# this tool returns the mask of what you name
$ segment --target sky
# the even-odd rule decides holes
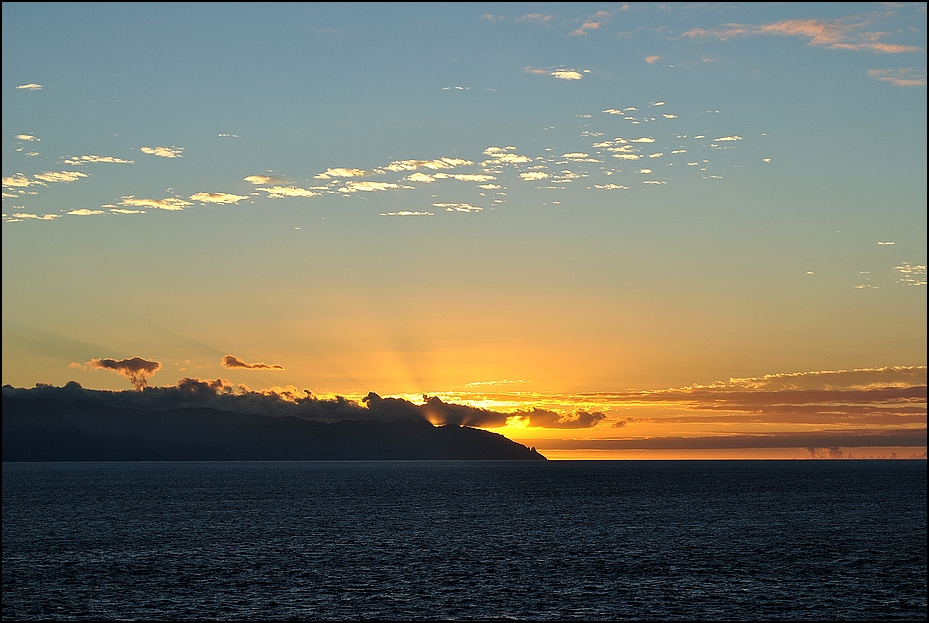
[[[559,458],[926,457],[926,7],[924,3],[672,4],[3,4],[2,383],[23,388],[76,381],[86,388],[124,392],[208,380],[217,392],[296,398],[379,395],[424,404],[429,396],[510,416],[473,422]]]

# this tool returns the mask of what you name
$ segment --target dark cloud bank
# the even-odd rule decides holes
[[[72,381],[62,387],[38,384],[33,390],[3,386],[3,461],[166,460],[512,459],[519,460],[545,460],[540,454],[497,434],[469,427],[503,424],[510,415],[461,405],[447,404],[433,396],[420,405],[371,393],[359,404],[344,398],[318,399],[308,392],[304,398],[236,389],[221,378],[214,381],[186,378],[169,387],[140,386],[138,391],[89,390]]]

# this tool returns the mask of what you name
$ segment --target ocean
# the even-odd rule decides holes
[[[4,463],[2,469],[2,620],[69,619],[576,619],[787,619],[925,619],[927,613],[926,460],[808,461],[376,462],[250,462]]]

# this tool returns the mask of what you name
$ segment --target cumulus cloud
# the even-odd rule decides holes
[[[132,214],[142,214],[146,213],[142,210],[136,210],[120,208],[110,207],[112,208],[108,208],[111,213],[121,214],[125,215]]]
[[[438,173],[433,176],[437,179],[453,179],[461,181],[478,182],[486,182],[497,179],[494,175],[482,174],[454,174]]]
[[[84,364],[94,369],[102,369],[109,370],[127,377],[135,388],[140,391],[147,386],[147,379],[162,367],[159,362],[147,360],[139,357],[133,357],[133,358],[118,360],[108,358],[100,359],[92,359]]]
[[[479,212],[483,210],[483,208],[471,205],[467,203],[433,203],[434,207],[444,208],[448,211],[453,212]]]
[[[396,212],[389,212],[379,214],[382,216],[431,216],[435,215],[431,212],[407,211],[400,211]]]
[[[715,139],[716,142],[732,142],[742,140],[742,137],[734,135],[725,136]]]
[[[902,274],[897,282],[910,286],[923,286],[927,285],[927,269],[926,265],[915,265],[908,262],[903,262],[893,268]]]
[[[268,370],[284,370],[283,366],[276,364],[254,363],[248,363],[236,356],[230,354],[224,356],[221,360],[221,364],[228,369]]]
[[[524,412],[517,412],[508,418],[508,423],[532,427],[569,429],[592,428],[606,417],[602,412],[594,412],[578,411],[571,414],[560,414],[553,411],[542,409],[534,409]]]
[[[621,115],[626,114],[621,110],[613,108],[609,108],[602,111],[604,113],[614,115]]]
[[[868,76],[877,80],[889,82],[894,86],[924,86],[927,84],[925,71],[916,70],[912,68],[899,68],[895,69],[873,69],[868,71]]]
[[[41,90],[44,86],[36,83],[29,83],[17,86],[16,89],[21,90]]]
[[[129,160],[108,156],[84,155],[82,156],[70,157],[62,161],[65,164],[72,165],[97,164],[102,163],[125,164],[134,164],[134,160]]]
[[[92,210],[84,208],[80,208],[67,212],[68,215],[86,216],[97,215],[101,215],[106,213],[102,210]]]
[[[402,179],[406,181],[426,183],[430,183],[434,182],[435,178],[427,174],[420,172],[416,172]]]
[[[580,27],[575,30],[570,32],[568,36],[586,36],[589,31],[598,29],[612,17],[612,12],[601,10],[586,19]]]
[[[35,141],[39,141],[42,140],[33,135],[25,134],[20,134],[15,136],[16,139],[20,141],[26,141],[30,142]]]
[[[487,190],[495,190],[500,189],[503,187],[497,184],[479,184],[478,187],[479,188]]]
[[[399,184],[388,182],[380,182],[366,181],[360,182],[348,181],[339,191],[347,193],[362,192],[373,192],[386,190],[400,188]]]
[[[613,154],[614,158],[625,160],[639,160],[642,156],[638,154],[621,153],[619,154]]]
[[[551,27],[551,22],[553,18],[553,15],[537,13],[531,13],[515,18],[516,21],[521,22],[529,22],[548,27]]]
[[[348,168],[327,168],[326,171],[315,176],[315,179],[329,179],[334,177],[341,178],[362,177],[368,174],[366,171],[360,169]]]
[[[878,241],[877,245],[878,244],[880,246],[895,245],[895,242],[893,241]]]
[[[803,38],[812,46],[823,46],[829,49],[863,50],[879,53],[898,53],[923,51],[922,47],[916,46],[885,43],[879,40],[890,34],[886,32],[864,30],[872,23],[871,19],[862,20],[855,15],[835,20],[807,19],[793,19],[759,25],[725,24],[717,28],[707,29],[695,28],[686,32],[681,36],[693,38],[713,37],[724,41],[734,37],[760,35],[771,35]]]
[[[61,217],[61,215],[55,214],[47,214],[39,215],[31,213],[13,213],[13,220],[34,220],[51,221]]]
[[[668,114],[664,113],[663,112],[662,117],[668,119],[673,119],[678,117],[679,116],[672,114]]]
[[[132,207],[146,207],[171,211],[181,211],[186,207],[192,205],[190,202],[178,198],[172,197],[161,199],[150,199],[144,198],[138,199],[131,195],[122,197],[121,205]]]
[[[251,175],[244,178],[243,180],[255,185],[276,184],[283,183],[285,180],[277,176],[261,175]]]
[[[143,153],[160,157],[169,158],[181,158],[184,148],[166,147],[161,146],[152,148],[143,146],[140,149]]]
[[[303,188],[294,186],[271,186],[269,187],[259,187],[254,190],[268,193],[268,198],[302,197],[313,197],[322,194],[312,189]]]
[[[543,179],[550,177],[549,174],[542,171],[533,171],[529,172],[519,173],[520,178],[527,181],[535,181]]]
[[[641,138],[632,139],[628,142],[635,143],[653,143],[657,140],[656,139],[649,137],[639,137]]]
[[[236,204],[240,201],[249,198],[246,196],[242,196],[229,193],[216,193],[200,192],[190,196],[190,199],[204,203],[225,204]]]
[[[21,173],[16,173],[14,175],[2,178],[2,186],[8,188],[22,188],[34,185],[46,185],[41,182],[29,179]]]
[[[484,150],[483,154],[489,157],[488,160],[481,162],[481,166],[485,168],[530,162],[531,158],[513,153],[516,147],[510,146],[501,148],[495,146],[491,146]]]
[[[383,169],[396,172],[409,171],[414,171],[420,168],[432,170],[446,170],[461,166],[473,165],[472,161],[461,159],[444,157],[439,159],[429,160],[404,160],[392,162]]]
[[[640,169],[639,172],[641,174],[649,174],[653,173],[652,169],[644,168],[642,169]]]
[[[35,175],[34,177],[39,180],[47,182],[68,183],[76,181],[82,178],[89,177],[85,174],[80,172],[66,171],[62,171],[60,172],[47,172]]]
[[[564,80],[580,80],[583,78],[583,74],[577,70],[569,69],[558,69],[551,72],[550,75],[556,78]]]
[[[629,187],[621,185],[613,184],[607,184],[603,185],[595,185],[594,187],[597,189],[617,190],[622,189],[628,189]]]
[[[651,64],[655,63],[656,62],[662,58],[661,56],[653,55],[649,56],[646,56],[645,59],[646,63]]]

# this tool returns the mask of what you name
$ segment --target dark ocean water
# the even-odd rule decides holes
[[[2,464],[2,619],[487,619],[922,619],[927,615],[926,461],[516,462],[116,463]]]

